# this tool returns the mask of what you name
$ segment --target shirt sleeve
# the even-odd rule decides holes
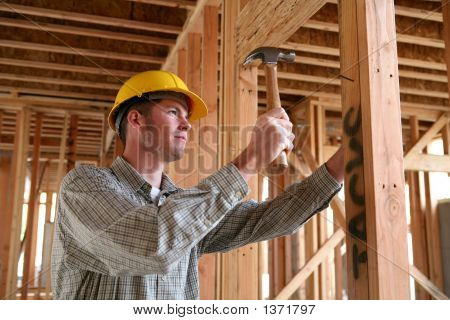
[[[291,234],[315,214],[326,208],[333,197],[343,187],[329,173],[323,164],[311,176],[300,182],[293,184],[275,198],[269,201],[259,202],[252,200],[238,203],[234,208],[230,210],[217,226],[211,231],[199,245],[199,253],[224,252],[254,242],[271,239],[277,237]]]
[[[167,197],[165,203],[159,207],[153,204],[138,206],[129,197],[125,197],[115,189],[109,178],[91,174],[87,171],[96,169],[77,168],[67,175],[63,182],[59,198],[55,240],[63,243],[63,253],[59,258],[72,267],[115,276],[126,275],[165,274],[205,236],[212,230],[228,211],[240,201],[248,192],[248,185],[233,165],[228,165],[202,181],[194,188],[182,190]]]

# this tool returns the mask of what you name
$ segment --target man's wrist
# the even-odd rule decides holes
[[[240,172],[246,181],[248,181],[250,177],[258,172],[259,168],[258,161],[257,163],[257,158],[251,147],[247,147],[239,156],[232,161],[232,162]]]

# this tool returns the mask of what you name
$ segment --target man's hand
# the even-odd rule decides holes
[[[290,152],[293,148],[293,141],[295,137],[292,131],[293,124],[291,123],[285,110],[281,108],[275,108],[258,117],[252,132],[250,142],[247,147],[233,162],[240,171],[244,178],[248,180],[252,174],[256,173],[261,169],[267,166],[284,150]]]

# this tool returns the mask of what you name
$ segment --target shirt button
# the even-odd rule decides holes
[[[162,276],[161,278],[163,282],[164,281],[166,280],[166,276]]]
[[[237,193],[236,191],[236,197],[241,198],[242,198],[243,195],[242,194],[239,190]]]

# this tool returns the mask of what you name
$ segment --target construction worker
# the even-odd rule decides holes
[[[91,166],[78,166],[67,174],[62,183],[58,199],[58,211],[52,257],[52,286],[55,299],[199,299],[198,260],[205,253],[222,252],[255,242],[293,233],[315,213],[327,207],[333,196],[340,190],[343,177],[343,154],[340,150],[324,165],[302,182],[294,183],[273,200],[261,202],[242,200],[248,193],[248,179],[275,159],[282,150],[293,150],[292,125],[284,109],[272,110],[258,118],[248,146],[236,159],[188,190],[176,186],[163,171],[164,165],[183,157],[191,122],[205,116],[208,110],[203,100],[190,91],[179,77],[166,71],[148,71],[136,75],[124,83],[119,91],[114,105],[109,115],[109,124],[124,144],[124,154],[115,159],[110,169]]]

